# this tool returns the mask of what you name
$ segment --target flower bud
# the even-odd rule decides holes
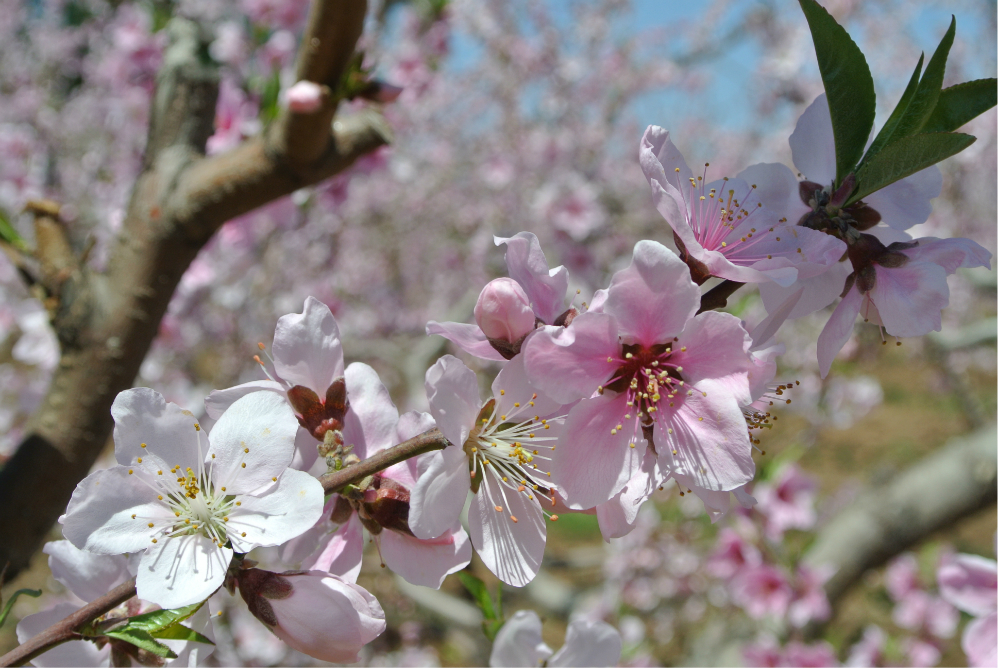
[[[322,106],[323,98],[323,88],[318,84],[308,81],[299,81],[289,88],[285,94],[285,99],[289,110],[293,112],[306,114],[315,112]]]
[[[360,648],[381,634],[385,628],[385,616],[382,608],[374,596],[361,587],[320,571],[290,572],[279,574],[259,569],[245,569],[238,574],[240,593],[251,612],[277,636],[292,648],[324,661],[336,663],[351,663],[357,661]]]
[[[474,310],[476,322],[490,341],[512,344],[517,343],[535,328],[536,318],[525,291],[516,281],[510,278],[499,278],[488,283],[482,291]]]

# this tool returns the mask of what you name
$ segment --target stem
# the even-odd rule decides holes
[[[56,646],[65,642],[82,638],[80,630],[97,618],[125,602],[136,594],[136,580],[132,578],[58,622],[39,634],[0,657],[0,666],[20,666]]]
[[[341,470],[324,475],[319,479],[326,493],[333,493],[338,491],[349,484],[358,482],[368,476],[385,469],[397,463],[433,450],[440,450],[449,445],[449,441],[444,437],[438,429],[434,428],[399,444],[377,453],[371,457]]]
[[[744,285],[744,283],[728,280],[727,279],[720,283],[701,296],[701,305],[698,314],[707,311],[722,308],[727,305],[727,299],[736,291]]]

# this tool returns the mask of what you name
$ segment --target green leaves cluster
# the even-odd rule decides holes
[[[484,617],[482,624],[484,634],[490,641],[494,641],[497,634],[503,625],[505,620],[502,610],[501,582],[497,587],[495,599],[492,598],[485,583],[479,578],[466,571],[459,571],[457,575],[461,582],[469,592],[482,612]]]
[[[924,53],[896,107],[867,150],[866,144],[873,128],[876,102],[873,80],[864,55],[848,34],[816,0],[799,0],[811,31],[821,75],[828,101],[836,149],[836,188],[851,172],[856,174],[856,186],[847,201],[847,205],[961,151],[975,141],[974,136],[953,132],[965,123],[996,105],[998,101],[998,83],[994,78],[977,80],[942,88],[947,59],[954,40],[956,27],[955,18],[923,71]]]
[[[122,624],[118,624],[106,629],[95,630],[92,634],[84,634],[93,637],[102,636],[123,641],[163,658],[173,659],[177,656],[170,648],[158,640],[179,640],[197,642],[207,644],[214,644],[210,639],[181,623],[196,613],[204,604],[203,602],[171,610],[159,610],[130,617]]]

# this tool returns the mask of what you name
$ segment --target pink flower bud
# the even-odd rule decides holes
[[[486,336],[491,340],[513,343],[518,342],[535,328],[536,317],[531,307],[529,299],[522,287],[512,278],[499,278],[488,283],[482,291],[474,310],[476,321]]]
[[[307,81],[299,81],[286,91],[285,96],[286,103],[289,110],[296,113],[312,113],[316,111],[322,106],[323,98],[323,87],[315,83]]]
[[[246,569],[238,574],[239,591],[250,611],[278,637],[292,648],[324,661],[336,663],[351,663],[357,661],[360,648],[381,634],[385,628],[385,616],[382,608],[374,596],[358,585],[347,582],[336,576],[318,571],[294,572],[278,574],[258,569]]]

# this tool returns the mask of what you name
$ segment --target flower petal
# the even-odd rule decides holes
[[[530,416],[546,417],[559,410],[563,405],[536,390],[528,379],[525,368],[525,355],[517,355],[500,371],[493,383],[492,388],[493,395],[496,399],[496,410],[503,414],[513,413],[517,408],[514,404],[518,403],[524,406],[530,402]]]
[[[425,385],[430,411],[443,435],[454,445],[462,448],[477,418],[482,404],[479,397],[478,382],[475,373],[456,357],[444,355],[426,372]]]
[[[48,650],[39,656],[31,660],[31,664],[40,668],[82,667],[108,666],[111,649],[107,646],[100,648],[88,640],[71,640]],[[16,629],[18,642],[22,644],[79,610],[81,606],[70,603],[59,603],[54,606],[41,612],[26,616],[18,622]]]
[[[941,310],[948,305],[949,291],[944,268],[928,261],[912,261],[899,268],[883,268],[875,265],[876,282],[868,297],[875,305],[885,328],[889,334],[896,336],[920,336],[932,331],[940,331],[942,326]]]
[[[131,577],[128,567],[128,557],[101,555],[78,549],[68,540],[47,542],[43,547],[43,552],[49,555],[49,566],[54,578],[82,600],[90,602],[106,593]]]
[[[328,306],[311,296],[306,299],[303,314],[286,314],[278,320],[273,344],[274,366],[280,378],[292,385],[301,385],[312,389],[320,396],[325,396],[327,389],[334,379],[343,376],[344,365],[341,339],[337,324]]]
[[[548,665],[554,667],[586,666],[593,667],[605,667],[616,666],[620,658],[622,646],[622,640],[618,631],[604,622],[575,619],[568,626],[564,645],[548,660]]]
[[[139,456],[154,464],[154,469],[168,469],[179,464],[182,468],[199,466],[198,434],[194,427],[198,421],[191,412],[165,400],[161,394],[149,388],[134,388],[119,393],[113,402],[111,413],[115,421],[114,434],[116,460],[123,465],[133,464]],[[146,443],[148,448],[142,448],[141,443]]]
[[[362,525],[358,516],[354,512],[348,521],[335,532],[328,535],[320,544],[320,549],[302,562],[302,570],[320,571],[336,575],[346,581],[355,583],[361,569],[364,545]]]
[[[902,252],[914,260],[933,262],[943,267],[947,274],[953,274],[957,268],[968,268],[984,266],[990,269],[991,253],[977,243],[969,239],[961,238],[938,239],[930,237],[916,239],[918,245]]]
[[[787,316],[787,319],[796,319],[824,308],[834,302],[842,292],[846,278],[852,271],[852,265],[848,262],[836,262],[820,274],[807,278],[801,278],[790,287],[782,287],[775,283],[759,283],[759,290],[765,307],[768,313],[772,314],[798,290],[804,289],[796,304]]]
[[[995,666],[998,655],[998,614],[992,612],[990,615],[972,620],[965,629],[962,639],[961,645],[968,659],[968,666],[984,668]]]
[[[940,594],[945,600],[958,608],[975,616],[983,616],[995,610],[998,605],[996,598],[998,591],[998,565],[994,560],[970,554],[959,554],[939,568],[937,578]]]
[[[806,179],[824,185],[830,185],[835,178],[836,163],[834,138],[829,109],[826,96],[822,94],[803,112],[789,140],[794,164]]]
[[[682,331],[686,323],[697,312],[701,292],[691,279],[687,265],[665,246],[656,242],[644,240],[635,245],[632,261],[629,267],[614,274],[609,287],[604,312],[617,318],[620,336],[627,342],[637,342],[649,346],[665,341]]]
[[[285,398],[273,392],[261,391],[241,397],[222,415],[211,430],[210,443],[205,461],[211,463],[211,475],[215,485],[226,487],[229,494],[247,494],[268,486],[287,469],[294,457],[295,445],[299,424]]]
[[[428,321],[426,328],[426,335],[439,335],[449,340],[466,352],[480,358],[496,361],[505,361],[504,357],[493,347],[478,325],[452,322],[446,322]]]
[[[297,470],[308,471],[314,466],[318,458],[318,452],[317,447],[319,443],[307,430],[299,426],[295,436],[295,440],[294,453],[289,467]]]
[[[423,540],[391,530],[381,532],[381,554],[387,566],[411,584],[439,589],[447,575],[463,569],[471,561],[472,551],[468,535],[458,524],[435,539]]]
[[[395,429],[399,418],[398,410],[392,401],[387,389],[374,369],[368,365],[360,363],[353,363],[346,368],[345,377],[350,410],[359,417],[366,445],[365,457],[369,457],[394,444]]]
[[[766,209],[774,214],[775,219],[784,218],[790,226],[795,225],[804,214],[811,209],[801,201],[799,194],[799,181],[791,170],[782,163],[760,163],[747,167],[735,177],[753,185],[754,199],[763,204]]]
[[[501,628],[495,639],[488,664],[493,667],[534,666],[540,665],[552,655],[552,650],[543,641],[541,633],[541,622],[535,611],[530,610],[520,610],[515,613]]]
[[[233,549],[217,547],[207,536],[198,533],[164,539],[148,548],[140,561],[136,582],[138,597],[167,609],[176,608],[206,600],[221,586],[233,554]]]
[[[628,411],[626,394],[608,392],[604,395],[581,401],[569,412],[562,435],[550,463],[552,480],[557,481],[569,507],[577,509],[591,508],[607,501],[619,492],[639,470],[648,443],[632,418],[628,421],[623,417]]]
[[[208,416],[216,420],[236,401],[246,395],[254,392],[266,390],[273,391],[285,396],[285,387],[276,381],[268,380],[258,380],[245,383],[229,388],[221,390],[212,390],[205,400],[205,411]]]
[[[151,546],[151,540],[158,531],[146,527],[149,520],[160,524],[173,521],[174,515],[165,504],[157,500],[153,481],[138,479],[145,473],[126,467],[119,466],[94,472],[78,484],[68,505],[66,514],[60,518],[65,536],[75,547],[99,554],[107,555],[141,551]]]
[[[915,225],[923,223],[927,220],[932,210],[931,200],[940,195],[943,181],[941,172],[937,166],[933,165],[893,183],[865,197],[864,201],[881,215],[882,221],[894,229],[905,230]]]
[[[467,456],[461,447],[451,445],[442,450],[421,455],[418,459],[418,480],[410,495],[409,526],[416,537],[427,539],[436,538],[453,526],[463,509],[470,487],[470,474]]]
[[[697,386],[707,378],[722,384],[728,394],[734,398],[738,405],[749,404],[751,399],[747,375],[753,366],[748,350],[752,343],[751,338],[738,319],[730,314],[708,311],[691,319],[674,344],[673,350],[680,349],[675,355],[682,363],[682,375],[688,385]]]
[[[510,277],[517,281],[527,294],[536,315],[546,324],[553,324],[554,320],[566,310],[565,301],[569,277],[567,270],[563,265],[550,270],[544,254],[536,235],[529,232],[521,232],[509,238],[493,237],[496,246],[506,244],[505,258]]]
[[[515,487],[509,487],[501,481],[492,468],[488,466],[485,470],[479,492],[474,495],[468,515],[469,531],[472,542],[485,565],[504,583],[519,587],[527,584],[536,576],[542,560],[546,541],[546,528],[542,511],[537,498],[529,499],[526,492],[517,492]]]
[[[249,552],[253,547],[279,545],[305,532],[317,522],[322,514],[324,494],[321,484],[307,473],[287,468],[278,478],[276,483],[259,496],[236,496],[241,506],[235,506],[229,511],[228,534],[234,548],[240,552]]]
[[[853,287],[836,307],[819,336],[817,343],[817,353],[821,378],[827,377],[831,364],[835,357],[852,334],[856,317],[859,313],[864,297],[860,293],[857,288]]]
[[[640,469],[626,484],[620,492],[608,501],[595,507],[601,533],[607,542],[612,538],[619,538],[629,533],[633,528],[640,507],[663,483],[666,479],[658,465],[658,456],[651,450],[647,448]]]
[[[620,348],[616,319],[606,313],[584,313],[574,319],[569,327],[546,327],[538,330],[527,339],[522,353],[528,380],[541,391],[556,401],[566,404],[592,395],[600,384],[607,380],[619,365]]]

